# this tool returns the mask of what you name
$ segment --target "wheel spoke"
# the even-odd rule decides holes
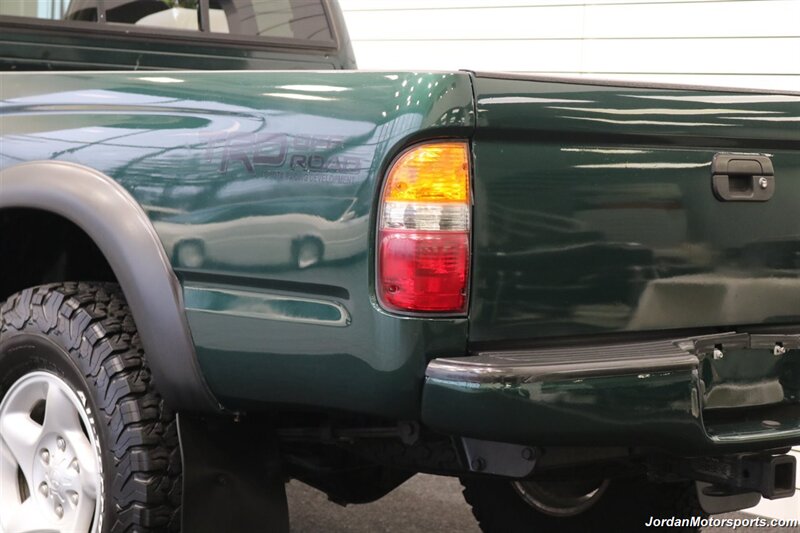
[[[0,420],[0,440],[8,449],[13,457],[19,465],[29,484],[31,483],[34,462],[37,455],[36,445],[44,428],[35,422],[25,413],[6,413]]]
[[[48,388],[46,399],[44,419],[44,427],[47,432],[64,433],[71,431],[81,431],[80,419],[80,415],[70,399],[60,387],[54,384],[50,384]]]
[[[34,499],[33,497],[29,497],[23,504],[19,506],[11,519],[7,524],[4,533],[47,533],[51,532],[58,533],[58,529],[53,527],[53,523],[49,521],[47,515]]]
[[[84,496],[96,501],[99,490],[99,476],[96,453],[87,437],[81,432],[76,432],[72,431],[65,434],[67,441],[74,452],[77,459],[80,473],[80,484]]]
[[[84,490],[84,494],[79,494],[77,505],[75,505],[75,512],[71,530],[78,532],[88,532],[91,527],[93,517],[94,519],[95,504],[96,500],[86,495]],[[74,502],[69,503],[74,505]]]

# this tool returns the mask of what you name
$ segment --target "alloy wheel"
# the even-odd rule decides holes
[[[12,385],[0,404],[0,509],[0,533],[19,533],[44,531],[93,533],[100,530],[103,508],[103,481],[99,442],[94,424],[94,418],[87,407],[85,395],[76,391],[63,379],[51,372],[35,371],[24,375]]]

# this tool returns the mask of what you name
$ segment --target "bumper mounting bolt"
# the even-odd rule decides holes
[[[527,447],[522,450],[522,458],[527,461],[532,461],[535,459],[536,455],[533,449]]]
[[[479,457],[478,457],[471,461],[471,466],[474,471],[478,471],[479,472],[485,470],[486,466],[486,462],[483,458]]]

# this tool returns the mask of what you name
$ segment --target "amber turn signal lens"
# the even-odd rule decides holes
[[[468,144],[464,142],[442,142],[420,145],[408,150],[394,164],[389,174],[384,194],[384,201],[440,203],[469,203],[469,161]]]

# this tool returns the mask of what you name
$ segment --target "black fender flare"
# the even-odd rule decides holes
[[[79,227],[94,241],[110,265],[128,301],[148,358],[148,363],[158,390],[170,407],[176,410],[211,413],[222,411],[222,407],[207,385],[198,363],[184,307],[181,286],[151,222],[139,204],[123,187],[110,177],[89,167],[61,161],[44,161],[19,164],[0,170],[0,208],[29,208],[47,211],[65,218]]]

